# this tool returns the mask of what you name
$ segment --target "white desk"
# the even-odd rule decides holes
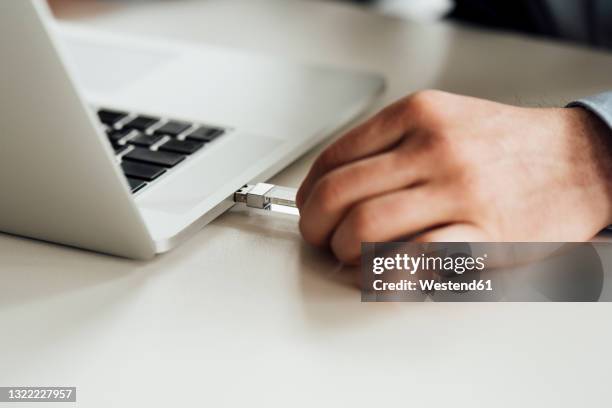
[[[612,334],[610,304],[360,304],[359,292],[352,284],[351,271],[340,269],[329,256],[305,247],[292,220],[241,213],[227,213],[180,248],[149,263],[138,263],[22,239],[0,235],[0,385],[77,385],[80,407],[258,406],[337,406],[341,407],[430,406],[608,406]],[[107,5],[92,7],[86,2],[63,15],[86,24],[110,30],[166,36],[193,42],[203,41],[326,64],[383,71],[390,81],[385,103],[416,89],[432,87],[521,104],[554,104],[612,87],[612,55],[438,24],[418,25],[372,15],[345,6],[284,0],[201,1],[195,2],[176,1],[128,7]],[[315,155],[310,154],[275,178],[278,183],[297,186]]]

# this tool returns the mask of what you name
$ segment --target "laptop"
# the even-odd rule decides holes
[[[383,78],[373,74],[310,66],[218,47],[167,42],[157,39],[120,36],[54,21],[46,2],[39,0],[1,0],[0,9],[0,231],[7,233],[134,259],[148,259],[173,248],[234,205],[233,193],[245,184],[266,180],[367,108],[384,87]]]

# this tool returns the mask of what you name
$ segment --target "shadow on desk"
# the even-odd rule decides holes
[[[304,242],[300,235],[296,218],[292,216],[272,215],[259,211],[235,209],[222,217],[222,224],[227,227],[235,228],[244,234],[248,234],[266,246],[270,245],[275,247],[274,256],[283,257],[287,267],[273,272],[279,274],[293,274],[297,288],[288,287],[296,297],[301,298],[302,322],[318,330],[342,330],[349,326],[360,326],[369,321],[376,321],[384,314],[401,306],[390,304],[362,304],[359,282],[359,267],[341,265],[328,250],[314,247]],[[420,306],[412,305],[417,310]]]
[[[64,294],[82,289],[106,284],[116,280],[124,278],[131,272],[141,269],[144,263],[47,243],[5,234],[0,234],[0,243],[2,247],[0,273],[0,311],[8,307],[21,305]]]
[[[80,296],[86,298],[83,303],[95,309],[95,303],[99,302],[99,307],[111,306],[113,301],[123,297],[127,299],[136,296],[138,289],[150,279],[181,265],[181,261],[187,258],[188,248],[179,248],[170,253],[158,256],[150,261],[137,261],[41,241],[0,233],[0,314],[6,309],[44,301],[50,301],[54,298],[63,298]]]

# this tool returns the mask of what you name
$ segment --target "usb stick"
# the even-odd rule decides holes
[[[246,185],[234,193],[234,202],[239,203],[243,203],[252,208],[260,209],[287,214],[299,215],[295,200],[297,190],[293,188],[283,187],[265,183],[258,183],[253,185]]]

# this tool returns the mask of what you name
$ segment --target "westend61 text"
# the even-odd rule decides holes
[[[441,282],[431,279],[421,279],[417,281],[403,280],[396,282],[385,282],[382,280],[374,280],[372,288],[377,291],[420,291],[424,292],[441,291],[451,291],[455,292],[476,291],[492,291],[493,289],[491,280],[474,280],[467,282]]]

